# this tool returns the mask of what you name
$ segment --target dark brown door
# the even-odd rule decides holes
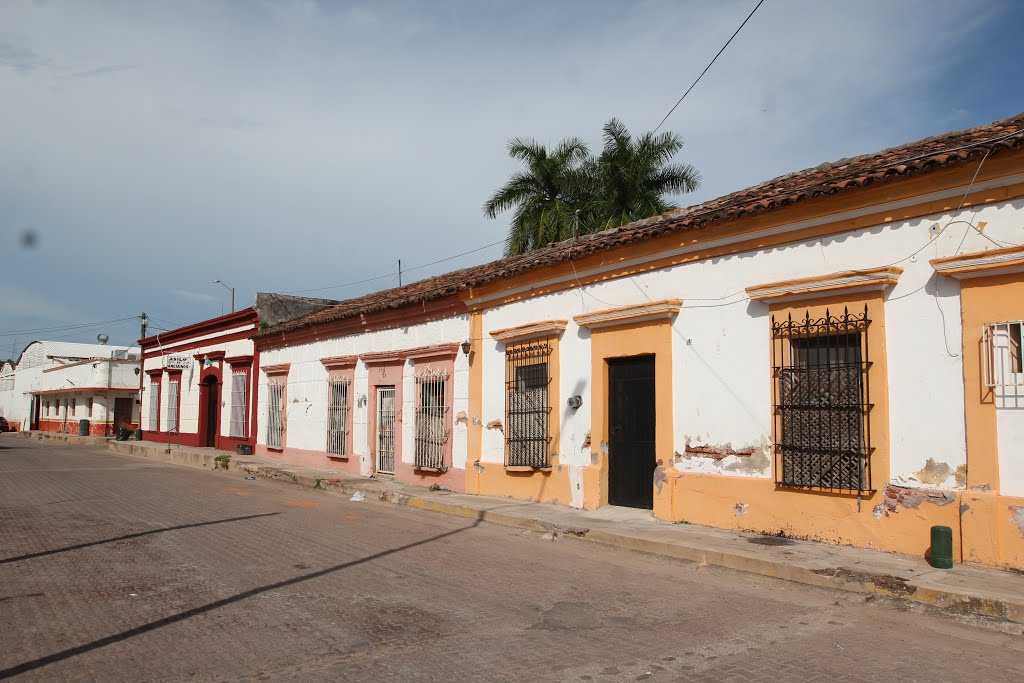
[[[219,393],[219,386],[215,377],[210,377],[205,383],[205,409],[204,413],[205,421],[205,426],[206,446],[213,448],[217,446],[217,437],[219,429],[218,423],[220,398]]]
[[[116,433],[118,427],[122,424],[131,427],[132,405],[133,399],[129,398],[115,398],[114,411],[114,429]]]
[[[650,355],[609,360],[609,504],[648,509],[653,508],[653,476],[656,465],[655,436],[655,356]]]

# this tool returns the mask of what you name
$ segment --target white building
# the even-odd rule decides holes
[[[88,420],[90,435],[114,435],[117,426],[122,424],[134,429],[138,424],[139,349],[130,347],[50,341],[35,341],[26,346],[17,362],[13,375],[11,394],[4,409],[9,420],[18,423],[19,429],[79,433],[80,420]]]

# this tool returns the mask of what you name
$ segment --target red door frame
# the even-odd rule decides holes
[[[211,399],[210,394],[210,387],[216,387],[215,391],[216,395],[218,420],[214,428],[214,448],[219,448],[221,436],[220,431],[221,412],[220,407],[222,392],[222,371],[220,361],[215,361],[211,366],[202,370],[199,380],[199,405],[197,437],[199,447],[208,447],[208,428],[207,419],[209,408],[208,403]],[[216,381],[210,382],[210,377]]]

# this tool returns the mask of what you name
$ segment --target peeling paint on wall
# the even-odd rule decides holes
[[[956,502],[957,495],[950,491],[942,491],[886,485],[883,494],[883,503],[873,508],[873,513],[876,519],[898,512],[899,507],[914,509],[918,508],[922,502],[926,502],[941,506]]]
[[[455,423],[458,425],[463,425],[467,424],[467,413],[464,411],[460,411],[456,416]]]
[[[600,445],[600,449],[602,454],[607,456],[609,452],[609,447],[607,442],[605,441],[601,441]]]
[[[1011,514],[1009,521],[1016,527],[1022,538],[1024,538],[1024,506],[1009,506],[1009,510]]]
[[[497,430],[503,432],[503,424],[501,420],[495,419],[486,424],[486,429],[492,429]]]
[[[928,458],[923,468],[914,473],[915,478],[923,484],[934,486],[939,486],[955,471],[946,462],[936,462],[933,458]]]
[[[581,450],[584,450],[590,448],[592,442],[591,439],[591,433],[588,429],[584,441],[581,446]]]
[[[766,476],[770,471],[771,463],[769,442],[763,435],[758,439],[738,448],[727,442],[723,444],[692,443],[692,437],[687,437],[684,453],[674,453],[675,464],[682,464],[684,469],[694,469],[686,466],[688,463],[703,471],[712,471],[717,470],[752,476]]]
[[[667,473],[666,475],[663,459],[658,459],[656,468],[653,475],[653,480],[658,494],[661,494],[663,486],[668,480]]]
[[[954,474],[954,476],[957,486],[961,487],[965,487],[967,483],[967,468],[966,464],[958,466]]]
[[[744,517],[747,513],[749,508],[749,504],[741,503],[736,503],[734,506],[734,512],[735,516],[740,517]]]

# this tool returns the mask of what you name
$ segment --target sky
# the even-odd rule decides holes
[[[15,356],[34,338],[92,341],[103,332],[115,343],[132,343],[138,336],[138,314],[145,310],[157,326],[171,328],[230,312],[230,293],[213,280],[235,286],[238,308],[251,304],[257,291],[293,292],[339,300],[395,285],[399,258],[407,281],[499,258],[510,217],[483,218],[482,203],[518,166],[506,156],[506,141],[519,135],[550,144],[575,135],[599,149],[602,123],[617,116],[636,134],[653,129],[756,4],[756,0],[543,1],[513,0],[349,3],[307,0],[55,1],[3,0],[0,11],[0,358]],[[698,191],[672,199],[684,207],[799,169],[1024,112],[1018,47],[1024,4],[1011,0],[767,0],[664,126],[686,141],[678,160],[695,165],[704,180]]]

